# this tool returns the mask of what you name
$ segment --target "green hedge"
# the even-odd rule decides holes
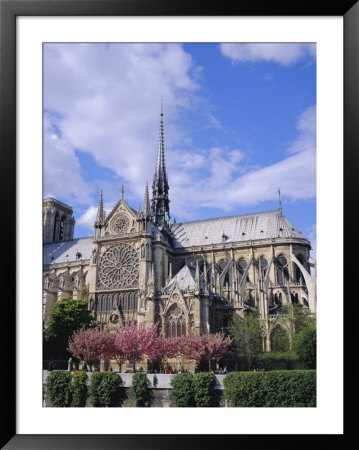
[[[282,371],[260,372],[229,372],[224,379],[224,394],[230,405],[236,407],[316,407],[316,371],[312,370],[292,370],[288,371],[280,370]]]
[[[50,401],[52,407],[67,407],[71,406],[71,382],[72,380],[71,373],[67,371],[51,371],[48,376],[46,382],[46,391]]]
[[[267,352],[260,354],[257,358],[257,362],[256,367],[263,368],[267,371],[276,370],[300,370],[305,368],[303,364],[299,359],[297,354],[293,351],[289,351],[285,352]]]
[[[132,378],[131,391],[135,399],[137,407],[141,407],[146,406],[146,404],[149,400],[149,395],[147,385],[147,378],[146,373],[142,372],[135,372]]]
[[[72,373],[71,393],[72,397],[71,406],[74,407],[84,407],[86,403],[87,393],[87,386],[86,384],[87,376],[86,372],[81,371],[77,371]]]
[[[170,383],[172,387],[172,394],[175,406],[178,407],[191,407],[195,406],[195,394],[193,384],[193,375],[190,373],[181,373],[173,377]]]
[[[214,402],[214,389],[215,378],[213,373],[196,373],[193,377],[194,397],[195,403],[197,407],[209,407],[213,406]]]
[[[90,399],[91,403],[94,407],[103,407],[120,406],[118,405],[120,398],[120,385],[122,381],[120,377],[117,373],[113,372],[94,372],[91,376],[89,388]]]

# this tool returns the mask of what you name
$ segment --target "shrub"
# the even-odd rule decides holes
[[[303,362],[305,368],[310,369],[316,369],[316,330],[315,326],[310,326],[302,329],[294,338],[294,349],[298,356],[299,360]]]
[[[148,396],[147,381],[146,373],[142,372],[136,372],[133,376],[132,378],[131,391],[134,397],[135,397],[136,405],[137,407],[141,407],[145,406],[149,398]]]
[[[240,407],[314,407],[316,404],[316,371],[295,370],[289,371],[253,372],[234,372],[228,373],[224,379],[224,394],[231,406]]]
[[[120,395],[120,385],[122,381],[119,375],[114,372],[96,372],[91,375],[89,390],[91,404],[95,407],[104,407],[117,406],[119,401]]]
[[[265,352],[258,356],[257,363],[257,367],[263,368],[267,371],[276,370],[285,370],[304,369],[303,363],[299,359],[297,355],[294,351],[289,351],[285,352]]]
[[[170,383],[173,389],[172,392],[174,403],[176,407],[190,407],[195,406],[194,394],[193,379],[193,375],[190,373],[181,373],[173,377]]]
[[[262,380],[266,373],[258,372],[230,372],[225,377],[223,381],[224,387],[224,394],[231,406],[252,407],[263,406],[264,401],[263,398],[263,389]]]
[[[71,390],[70,386],[71,380],[71,374],[66,371],[52,371],[48,376],[46,382],[46,387],[47,393],[52,407],[69,407],[71,403]]]
[[[193,377],[193,381],[194,395],[195,403],[197,407],[208,407],[213,406],[214,394],[213,390],[215,379],[213,373],[196,373]]]
[[[264,406],[269,407],[316,407],[316,371],[312,370],[295,370],[293,371],[273,371],[265,374],[264,383],[264,389],[266,393]]]
[[[84,407],[86,403],[87,393],[87,387],[86,382],[87,376],[86,372],[80,371],[76,372],[73,372],[72,377],[71,390],[72,398],[71,407]]]

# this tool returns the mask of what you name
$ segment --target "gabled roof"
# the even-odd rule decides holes
[[[195,284],[195,270],[186,265],[172,278],[172,279],[167,285],[164,289],[166,291],[171,290],[177,281],[177,286],[182,290],[191,289],[195,289],[196,285]]]
[[[62,241],[46,244],[43,245],[43,264],[46,265],[54,263],[62,263],[78,261],[83,260],[89,260],[91,257],[93,237],[86,237],[67,241]],[[75,256],[79,252],[80,257]]]
[[[305,239],[300,231],[296,230],[280,210],[270,211],[202,220],[189,222],[179,223],[172,227],[174,248],[189,247],[222,243],[241,242],[272,238],[294,238]]]
[[[127,209],[129,213],[136,217],[137,213],[137,211],[130,206],[126,201],[121,198],[115,205],[107,216],[106,215],[105,222],[103,223],[107,224],[110,220],[112,216],[114,216],[115,213],[117,213],[119,208],[121,204]]]

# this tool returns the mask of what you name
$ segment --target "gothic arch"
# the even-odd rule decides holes
[[[289,279],[288,259],[284,254],[280,254],[276,259],[276,275],[277,283],[280,284],[285,284]]]
[[[293,271],[294,277],[296,282],[300,282],[300,281],[303,277],[302,272],[299,266],[297,265],[295,261],[293,261]],[[297,254],[296,257],[302,266],[305,267],[305,262],[304,264],[305,259],[303,255],[301,254]]]
[[[258,270],[262,278],[265,278],[268,268],[268,259],[263,255],[261,255],[258,259]]]
[[[246,259],[242,257],[237,261],[236,266],[237,270],[238,278],[239,283],[241,283],[243,277],[248,267],[248,263]],[[248,273],[247,271],[246,282],[250,282]]]
[[[166,337],[180,337],[186,335],[186,333],[188,322],[185,311],[182,307],[175,303],[168,309],[168,310],[164,317],[165,331]]]
[[[271,328],[269,331],[270,346],[272,351],[286,351],[291,349],[291,336],[290,332],[286,326],[282,323],[277,321]]]
[[[230,285],[230,265],[228,265],[228,261],[224,259],[223,259],[218,263],[217,268],[217,270],[220,275],[221,283],[221,284],[224,288],[227,284]]]

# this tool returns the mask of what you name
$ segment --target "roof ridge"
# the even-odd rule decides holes
[[[278,213],[282,215],[285,217],[279,210],[280,209],[277,209],[273,210],[261,211],[249,213],[237,214],[229,216],[219,216],[219,217],[203,219],[188,221],[177,222],[174,226],[179,226],[183,224],[197,223],[200,222],[212,221],[222,219],[231,219],[237,217],[243,217],[253,215],[259,215],[269,213]]]

